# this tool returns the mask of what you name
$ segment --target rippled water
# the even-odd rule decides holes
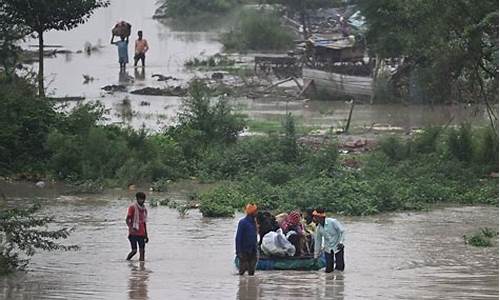
[[[146,262],[126,261],[125,257],[129,250],[126,227],[124,219],[132,194],[116,191],[102,195],[84,196],[60,196],[56,194],[35,192],[45,200],[45,212],[55,215],[60,225],[75,226],[75,231],[67,242],[81,246],[79,252],[64,252],[38,253],[33,257],[29,272],[0,279],[0,299],[7,299],[402,299],[486,299],[498,297],[498,239],[490,249],[464,245],[462,236],[483,227],[498,228],[498,207],[453,207],[441,208],[428,212],[386,214],[368,217],[337,217],[347,227],[346,256],[346,269],[344,273],[325,274],[321,271],[304,272],[292,271],[258,271],[255,277],[238,277],[233,265],[235,228],[239,217],[224,219],[204,219],[196,209],[183,218],[174,210],[164,207],[149,207],[149,231],[151,240],[146,249]],[[182,197],[185,190],[167,196],[174,198]],[[160,198],[166,195],[152,194],[150,198]],[[14,199],[23,202],[25,195]],[[25,189],[25,193],[36,193]]]

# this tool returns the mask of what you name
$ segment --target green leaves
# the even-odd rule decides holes
[[[36,250],[43,250],[47,251],[60,250],[68,251],[69,250],[77,250],[79,246],[73,245],[65,245],[57,243],[57,240],[68,238],[73,228],[64,228],[56,230],[49,230],[45,227],[54,221],[53,217],[48,216],[39,216],[35,215],[41,207],[38,203],[26,208],[1,209],[0,214],[0,274],[5,274],[24,267],[28,263],[28,259],[21,259],[18,252],[23,252],[26,256],[31,256],[35,254]]]
[[[39,0],[35,1],[15,0],[0,0],[0,7],[3,12],[18,24],[21,24],[31,29],[32,32],[41,32],[49,30],[69,30],[85,22],[93,13],[97,8],[109,6],[109,0]]]
[[[405,58],[405,62],[399,70],[408,72],[406,87],[413,90],[408,97],[414,102],[436,102],[463,101],[478,102],[487,101],[494,102],[498,93],[498,25],[497,21],[498,7],[496,1],[448,0],[443,1],[379,0],[357,0],[356,3],[365,17],[368,27],[367,35],[368,47],[374,54],[382,58]]]
[[[202,13],[220,13],[225,12],[234,7],[239,2],[236,0],[163,0],[164,3],[160,6],[159,12],[158,10],[156,14],[162,14],[166,16],[175,18],[192,16],[201,14]]]

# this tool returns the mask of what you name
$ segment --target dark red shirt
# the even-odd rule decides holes
[[[136,231],[133,227],[135,209],[135,205],[133,203],[128,209],[127,218],[131,219],[130,220],[129,227],[129,235],[137,236],[141,236],[141,237],[146,235],[145,222],[144,214],[145,210],[143,210],[139,209],[139,229],[137,230]]]

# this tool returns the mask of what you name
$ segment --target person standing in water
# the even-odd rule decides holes
[[[137,253],[137,248],[139,248],[140,257],[139,260],[144,262],[145,256],[145,244],[149,242],[146,225],[147,219],[147,210],[144,204],[146,199],[146,195],[142,192],[137,192],[136,195],[136,202],[135,202],[129,206],[126,218],[126,223],[128,227],[129,233],[128,239],[129,239],[131,246],[131,251],[128,255],[126,259],[129,260]]]
[[[147,40],[143,38],[143,33],[142,31],[138,31],[138,38],[135,42],[135,50],[134,63],[134,67],[136,67],[139,60],[141,60],[142,66],[144,69],[145,65],[145,55],[148,50],[149,50],[149,46]]]
[[[325,272],[329,273],[335,270],[343,271],[345,267],[344,260],[344,244],[345,230],[342,224],[337,220],[333,218],[327,218],[324,209],[317,209],[312,213],[313,217],[313,221],[317,224],[315,236],[314,250],[314,258],[319,258],[322,247],[325,253],[326,263],[327,264]]]
[[[118,51],[118,55],[120,67],[120,71],[125,71],[126,65],[129,61],[128,54],[128,44],[129,40],[128,37],[120,36],[120,41],[114,42],[114,38],[115,36],[113,35],[111,40],[111,44],[113,44],[117,46]]]
[[[245,209],[247,215],[239,221],[235,240],[236,254],[239,259],[239,275],[243,275],[247,271],[250,276],[253,276],[255,271],[257,260],[257,227],[256,223],[257,207],[255,204],[247,204]]]

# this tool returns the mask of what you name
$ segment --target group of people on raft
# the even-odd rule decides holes
[[[345,267],[344,262],[344,241],[345,231],[343,225],[335,218],[327,218],[324,208],[306,209],[303,214],[297,210],[273,216],[270,212],[260,212],[255,204],[247,204],[245,208],[246,216],[239,221],[235,239],[236,251],[239,261],[239,274],[243,275],[247,270],[249,275],[254,275],[258,256],[290,256],[299,257],[304,256],[318,259],[323,251],[326,259],[326,272],[329,273],[335,270],[343,271]]]

